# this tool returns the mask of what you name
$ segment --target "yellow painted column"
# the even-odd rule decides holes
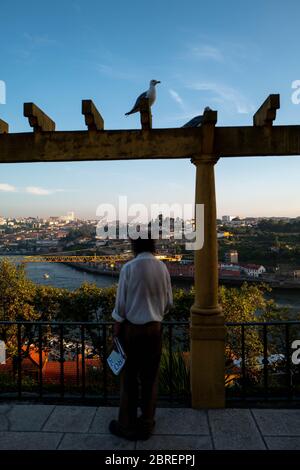
[[[214,171],[214,166],[217,160],[214,155],[201,155],[192,159],[196,167],[196,185],[195,204],[204,204],[204,243],[202,248],[195,251],[195,300],[191,310],[191,384],[192,408],[220,408],[225,406],[225,358],[224,354],[225,344],[224,340],[225,336],[224,317],[218,301],[218,255],[216,221],[216,205]],[[196,226],[196,231],[200,228]]]

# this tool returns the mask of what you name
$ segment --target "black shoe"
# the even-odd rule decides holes
[[[146,440],[150,438],[153,432],[155,425],[156,424],[154,420],[153,421],[151,424],[144,421],[141,415],[137,420],[137,439],[140,440]]]
[[[121,428],[120,423],[116,420],[112,420],[109,425],[109,429],[110,433],[116,436],[124,438],[128,440],[136,440],[137,438],[136,433],[134,432],[125,430]]]
[[[140,430],[138,430],[136,434],[136,440],[142,440],[144,441],[149,439],[152,435],[152,433],[148,431]]]

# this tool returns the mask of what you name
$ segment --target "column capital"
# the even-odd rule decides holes
[[[213,165],[217,163],[220,157],[217,156],[213,154],[196,154],[198,155],[193,155],[191,158],[191,163],[192,163],[196,166],[202,164],[211,164]]]

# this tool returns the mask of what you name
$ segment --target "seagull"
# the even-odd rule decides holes
[[[203,121],[203,115],[198,115],[193,118],[181,127],[184,127],[182,128],[189,127],[197,127],[201,126],[201,125]],[[205,107],[204,112],[210,111],[212,109],[209,107]]]
[[[162,83],[160,81],[156,80],[151,80],[150,83],[149,89],[138,97],[131,111],[128,112],[124,115],[129,115],[137,112],[140,111],[140,103],[141,99],[145,98],[149,98],[149,103],[151,107],[154,103],[156,98],[156,91],[155,87],[158,83]]]

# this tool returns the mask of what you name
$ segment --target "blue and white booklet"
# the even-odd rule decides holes
[[[113,350],[109,356],[108,355],[107,361],[110,368],[115,375],[118,375],[122,369],[124,365],[126,360],[126,356],[122,347],[117,337],[114,337],[114,342],[116,349],[113,349]]]

